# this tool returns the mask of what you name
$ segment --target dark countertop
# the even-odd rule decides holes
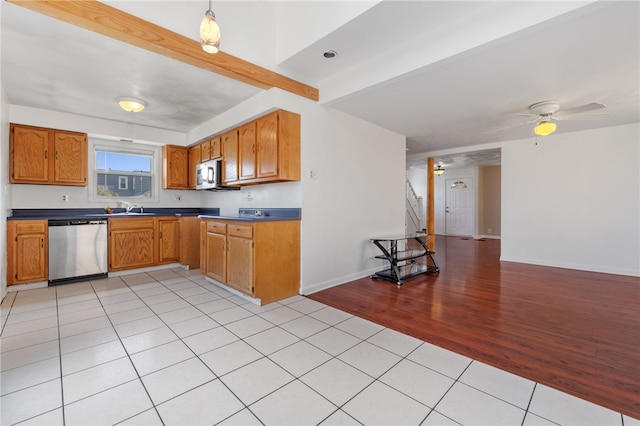
[[[87,220],[126,218],[136,218],[170,216],[188,216],[209,219],[231,220],[249,222],[261,222],[291,220],[301,220],[301,208],[296,208],[239,209],[238,215],[220,215],[219,208],[145,208],[143,214],[138,213],[135,207],[133,214],[126,215],[123,208],[113,209],[115,214],[106,214],[102,208],[91,208],[79,209],[14,209],[12,216],[7,217],[7,220]]]

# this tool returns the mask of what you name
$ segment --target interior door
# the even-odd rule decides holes
[[[461,179],[447,179],[445,185],[446,185],[445,216],[446,224],[445,229],[446,235],[467,236],[473,235],[473,211],[474,201],[473,180],[469,178]]]

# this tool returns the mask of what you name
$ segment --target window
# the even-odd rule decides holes
[[[128,188],[128,177],[126,176],[119,176],[118,179],[118,189],[121,190],[127,190]]]
[[[121,200],[134,199],[142,201],[152,201],[156,199],[155,189],[154,163],[154,151],[131,148],[106,147],[95,145],[94,150],[94,157],[95,161],[93,173],[94,199],[99,200],[106,200],[110,199]]]

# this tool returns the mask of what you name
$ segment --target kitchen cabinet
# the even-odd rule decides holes
[[[238,174],[239,170],[238,143],[238,130],[235,129],[222,135],[221,139],[223,159],[223,183],[228,184],[237,183],[239,175]]]
[[[17,183],[63,185],[72,186],[87,186],[88,148],[87,135],[82,133],[14,124],[10,124],[10,183]]]
[[[238,177],[240,181],[250,179],[254,179],[256,176],[256,122],[254,121],[241,126],[238,130],[238,135],[239,175]]]
[[[256,222],[250,223],[233,221],[202,219],[206,226],[201,228],[206,234],[205,256],[206,260],[206,275],[221,283],[261,301],[262,305],[299,294],[300,270],[300,222],[295,220]]]
[[[178,218],[179,228],[179,244],[180,246],[179,263],[188,267],[188,269],[198,269],[200,265],[200,219],[196,216],[182,216]]]
[[[252,294],[253,290],[253,261],[254,255],[253,250],[254,246],[253,241],[253,226],[230,224],[228,227],[227,243],[228,247],[227,262],[227,277],[226,284],[246,294]]]
[[[239,159],[240,169],[239,182],[241,185],[300,180],[300,115],[283,110],[278,110],[243,126],[239,130]]]
[[[180,225],[178,217],[173,216],[171,217],[157,217],[158,243],[158,263],[160,264],[178,262],[180,257]]]
[[[200,269],[201,273],[206,275],[207,267],[206,257],[207,253],[206,247],[207,237],[207,220],[201,220],[199,225],[200,231],[199,233],[200,237],[200,250],[199,254],[200,256]]]
[[[156,262],[156,249],[155,240],[156,228],[155,219],[151,217],[145,217],[143,218],[110,218],[108,222],[109,234],[109,272],[114,271],[153,266]]]
[[[48,220],[7,221],[7,284],[10,285],[44,281],[48,280]]]
[[[226,224],[217,222],[208,222],[206,229],[206,270],[205,274],[209,277],[221,282],[226,282],[226,261],[227,257],[226,234]]]
[[[163,185],[163,189],[188,189],[189,185],[188,178],[189,173],[188,160],[189,157],[188,148],[179,146],[169,145],[165,145],[162,147],[163,169],[163,174],[162,179]]]
[[[201,147],[201,161],[207,161],[212,159],[221,158],[221,140],[220,136],[217,136],[198,145]]]
[[[196,189],[197,178],[196,174],[197,170],[197,165],[201,163],[201,147],[198,145],[188,148],[188,175],[187,180],[189,189]]]

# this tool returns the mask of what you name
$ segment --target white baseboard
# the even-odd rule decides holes
[[[634,270],[630,269],[603,267],[590,264],[587,265],[583,264],[576,264],[564,262],[558,262],[541,259],[522,258],[501,256],[499,261],[505,261],[551,267],[584,271],[629,276],[636,276],[640,277],[640,270]]]
[[[305,285],[301,285],[300,290],[300,294],[305,295],[311,294],[355,280],[373,275],[376,272],[384,268],[377,265],[377,267],[344,276],[334,279],[323,282],[312,284]]]

